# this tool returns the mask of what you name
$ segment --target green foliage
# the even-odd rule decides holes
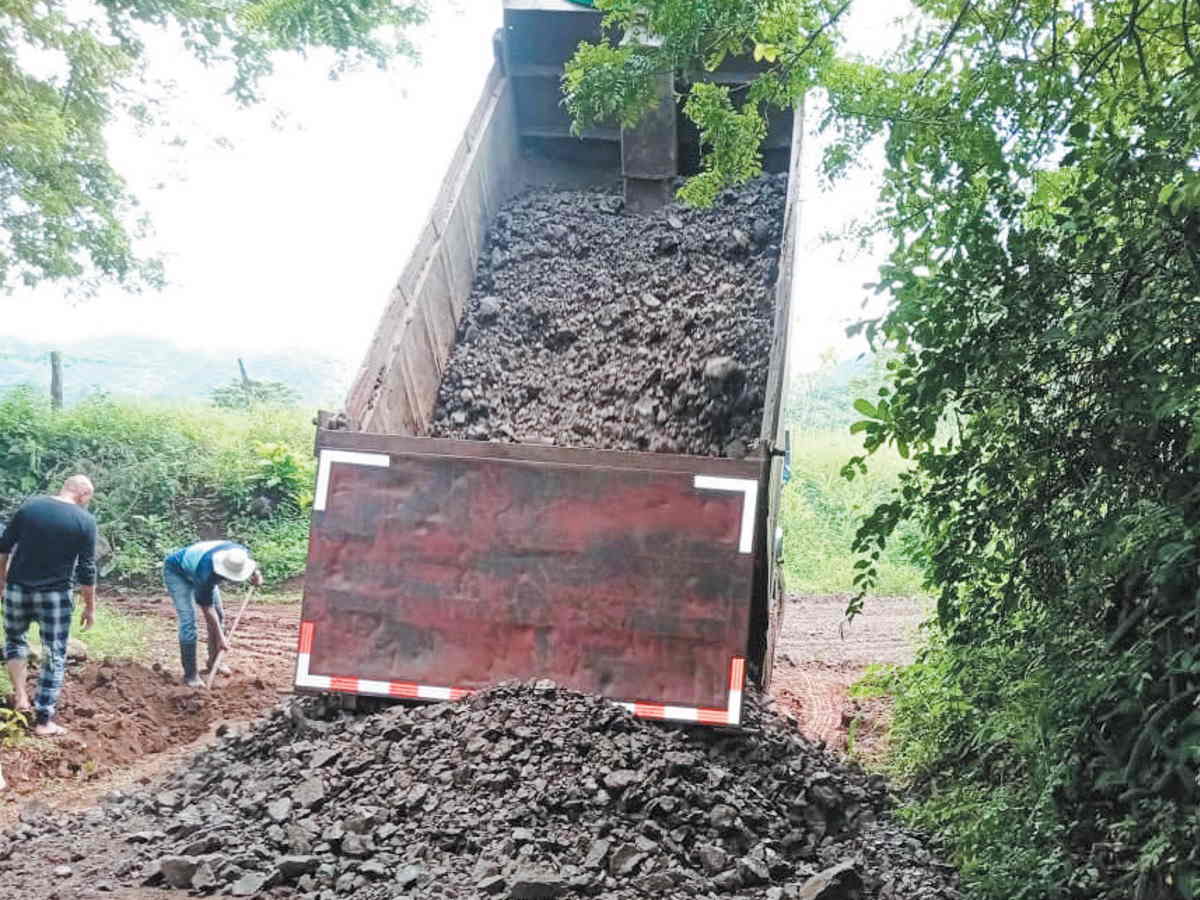
[[[848,0],[686,0],[596,0],[594,5],[605,13],[604,23],[633,38],[615,47],[606,39],[598,44],[581,43],[573,59],[567,63],[563,80],[564,101],[576,132],[610,121],[630,128],[655,105],[654,78],[671,73],[689,83],[685,114],[698,126],[704,147],[703,171],[681,189],[680,198],[695,205],[710,205],[723,188],[741,184],[761,172],[760,147],[767,133],[762,110],[769,105],[781,108],[795,105],[835,61],[836,33],[833,27],[849,6]],[[727,57],[745,54],[768,64],[765,72],[747,85],[739,85],[740,105],[734,106],[731,89],[698,81],[701,73],[714,71]]]
[[[869,469],[846,472],[846,463],[860,448],[860,441],[850,433],[850,427],[861,415],[855,411],[856,398],[876,395],[885,382],[889,357],[873,354],[839,364],[830,352],[817,371],[794,377],[789,384],[785,415],[791,438],[791,481],[783,490],[780,523],[783,527],[787,586],[790,591],[828,594],[855,593],[863,570],[852,549],[861,520],[892,493],[909,466],[897,453],[886,448],[877,455]],[[895,539],[880,551],[877,568],[879,576],[871,591],[877,595],[912,596],[925,593],[917,528],[907,523]]]
[[[914,666],[876,673],[858,690],[890,693],[895,699],[889,767],[894,778],[911,786],[918,801],[902,811],[914,826],[943,836],[965,881],[977,896],[1033,900],[1050,896],[1095,896],[1105,890],[1115,860],[1082,866],[1074,854],[1092,854],[1094,820],[1070,822],[1062,814],[1065,789],[1090,790],[1079,769],[1080,760],[1063,734],[1073,730],[1073,723],[1087,718],[1104,684],[1118,670],[1134,671],[1142,662],[1136,659],[1105,660],[1102,646],[1089,645],[1082,630],[1059,627],[1054,645],[1029,639],[1049,628],[1029,615],[1019,615],[968,651],[950,644],[944,631],[933,626],[928,644]]]
[[[567,65],[563,79],[564,100],[573,114],[572,132],[578,136],[586,129],[607,122],[615,122],[631,128],[658,102],[651,76],[653,62],[644,49],[634,46],[617,48],[605,43],[595,45],[580,43],[575,58]]]
[[[249,519],[239,521],[234,528],[240,540],[252,549],[255,560],[259,563],[268,584],[277,584],[302,575],[306,570],[309,542],[309,520],[307,515],[281,515],[262,521]]]
[[[1200,661],[1193,649],[1200,629],[1198,402],[1200,383],[1195,337],[1200,331],[1200,246],[1193,166],[1200,143],[1200,69],[1193,49],[1200,34],[1186,4],[1131,0],[1067,8],[1055,3],[997,3],[920,3],[924,22],[892,65],[859,92],[865,110],[891,110],[885,120],[860,116],[845,136],[840,158],[851,157],[865,135],[885,129],[888,162],[879,227],[891,232],[895,247],[879,281],[895,302],[883,319],[865,324],[870,338],[897,353],[885,391],[858,405],[867,453],[889,447],[914,461],[892,497],[878,506],[855,539],[866,563],[861,584],[869,589],[877,576],[872,560],[908,521],[917,523],[928,573],[938,590],[939,631],[921,663],[900,680],[895,739],[899,764],[918,787],[917,821],[947,836],[970,886],[982,897],[1194,895],[1200,860],[1194,837],[1200,798],[1195,772],[1200,750]]]
[[[767,134],[767,124],[756,104],[746,104],[741,111],[734,108],[728,86],[700,83],[693,86],[683,112],[699,127],[702,145],[711,148],[704,156],[702,173],[690,179],[678,193],[681,200],[695,206],[711,206],[722,189],[730,184],[740,184],[762,173],[760,146]]]
[[[0,180],[0,290],[54,279],[88,291],[109,280],[134,288],[162,285],[159,263],[139,257],[136,246],[146,223],[135,220],[136,202],[108,159],[103,129],[119,115],[150,125],[158,102],[152,73],[146,71],[144,36],[151,30],[170,30],[182,35],[187,50],[203,64],[229,71],[232,94],[244,105],[259,100],[258,86],[278,52],[334,51],[337,71],[365,60],[383,65],[394,56],[414,54],[403,32],[425,20],[426,3],[383,0],[234,0],[217,4],[200,0],[128,0],[95,4],[4,0],[0,4]]]
[[[893,453],[881,458],[868,476],[849,480],[841,473],[846,460],[855,450],[858,442],[843,431],[799,432],[793,429],[791,457],[791,480],[783,489],[780,524],[784,531],[785,578],[789,593],[830,594],[854,592],[855,556],[851,548],[862,517],[892,491],[905,464]],[[902,541],[894,541],[881,556],[880,576],[873,590],[880,595],[913,596],[922,593],[923,578],[919,567],[911,561]]]
[[[313,428],[302,411],[291,409],[257,409],[253,413],[113,400],[101,397],[85,401],[55,415],[42,395],[23,388],[0,394],[0,519],[6,518],[30,494],[56,490],[63,478],[78,471],[90,475],[98,488],[92,507],[112,555],[101,562],[104,575],[126,578],[156,576],[165,552],[204,537],[224,536],[241,541],[262,533],[275,545],[289,536],[306,548],[307,513],[311,502]],[[278,559],[268,574],[284,579],[303,571],[303,553],[272,549]],[[266,519],[255,515],[251,508],[256,496],[271,500]]]
[[[311,508],[313,487],[316,471],[315,461],[311,453],[303,455],[283,443],[258,443],[254,449],[256,459],[254,471],[249,480],[251,487],[258,495],[267,497],[294,513],[305,513]]]
[[[825,431],[847,432],[862,416],[854,409],[854,400],[878,395],[878,391],[886,384],[890,357],[886,354],[866,354],[839,363],[831,350],[826,352],[818,369],[793,376],[789,381],[785,401],[785,418],[794,432]],[[851,449],[851,454],[857,450],[856,446]]]
[[[300,53],[316,47],[331,48],[339,53],[339,71],[363,62],[371,62],[383,68],[397,55],[416,56],[416,50],[403,31],[426,20],[426,3],[398,3],[393,0],[258,0],[252,2],[238,4],[234,14],[235,20],[269,48]]]
[[[298,393],[284,383],[274,381],[246,380],[235,378],[227,385],[214,389],[212,393],[212,403],[219,408],[233,410],[248,410],[262,406],[285,406],[294,405],[299,399]]]

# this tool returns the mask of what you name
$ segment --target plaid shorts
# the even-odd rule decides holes
[[[56,701],[62,686],[67,656],[67,645],[74,607],[73,593],[69,591],[37,591],[13,584],[8,584],[4,596],[5,660],[25,659],[28,654],[27,632],[33,622],[38,622],[45,658],[41,670],[34,706],[38,721],[43,723],[53,717]]]

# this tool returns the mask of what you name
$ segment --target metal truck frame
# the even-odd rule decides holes
[[[680,115],[651,117],[654,134],[602,130],[571,138],[557,90],[563,64],[579,41],[599,35],[599,14],[564,0],[504,0],[505,27],[495,41],[496,61],[452,161],[433,210],[394,289],[341,416],[321,413],[316,446],[319,462],[295,682],[297,690],[425,700],[453,700],[500,680],[540,678],[609,697],[641,717],[714,725],[739,725],[746,678],[767,686],[783,609],[782,575],[776,538],[782,464],[781,416],[797,223],[801,115],[774,118],[764,160],[768,169],[790,171],[785,229],[779,257],[773,341],[759,453],[742,460],[425,438],[489,225],[503,204],[524,189],[545,186],[579,187],[625,180],[627,205],[654,204],[682,160],[697,153]],[[747,61],[732,60],[710,77],[735,81],[749,78]]]

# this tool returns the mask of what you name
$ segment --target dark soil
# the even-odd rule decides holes
[[[774,296],[787,183],[783,176],[764,176],[737,190],[725,192],[711,210],[674,206],[651,216],[624,216],[618,196],[597,192],[532,192],[513,201],[498,215],[490,231],[442,386],[431,429],[432,436],[552,444],[578,447],[741,457],[753,448],[760,435],[774,314]]]
[[[750,695],[743,731],[672,727],[637,720],[607,701],[539,685],[501,685],[458,703],[414,708],[397,706],[369,715],[332,714],[318,701],[290,701],[246,734],[229,734],[151,791],[112,795],[101,809],[73,819],[33,807],[16,829],[0,839],[0,896],[73,898],[96,895],[96,885],[118,891],[156,885],[206,894],[302,896],[313,900],[436,897],[750,897],[843,900],[958,897],[953,874],[915,838],[890,821],[886,785],[798,735],[794,723]]]

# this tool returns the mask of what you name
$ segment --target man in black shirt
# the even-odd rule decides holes
[[[95,491],[88,477],[77,475],[68,478],[58,496],[29,499],[16,513],[0,537],[0,585],[4,598],[5,655],[18,711],[31,708],[26,687],[27,630],[34,620],[39,624],[45,656],[33,709],[35,713],[35,734],[48,737],[66,731],[52,719],[64,676],[69,633],[74,606],[73,589],[77,582],[84,601],[80,622],[85,632],[94,622],[96,568],[95,563],[96,524],[92,515],[85,510]]]

